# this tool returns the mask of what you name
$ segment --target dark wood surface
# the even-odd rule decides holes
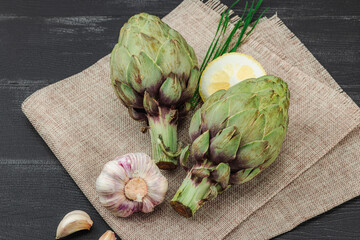
[[[37,90],[83,70],[110,52],[117,39],[120,28],[132,14],[145,11],[162,17],[176,7],[182,0],[111,0],[107,1],[95,0],[88,1],[70,0],[0,0],[0,239],[54,239],[57,224],[66,213],[75,209],[82,209],[89,213],[94,221],[94,226],[90,232],[75,234],[66,239],[96,239],[109,228],[78,188],[21,111],[20,106],[24,99]],[[271,7],[266,15],[270,16],[276,12],[285,23],[303,42],[357,104],[360,105],[360,44],[360,5],[358,0],[285,0],[264,1],[263,6]],[[360,239],[360,198],[358,197],[302,224],[290,232],[277,237],[277,239]],[[228,4],[232,1],[223,1]]]

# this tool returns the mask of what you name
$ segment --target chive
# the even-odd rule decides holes
[[[248,2],[246,2],[242,15],[234,25],[234,27],[225,41],[222,45],[217,46],[223,39],[230,22],[230,10],[241,0],[236,0],[229,8],[222,13],[217,28],[215,35],[208,49],[200,68],[200,72],[199,81],[204,70],[209,62],[219,57],[228,52],[235,52],[238,47],[242,44],[255,28],[257,24],[263,15],[268,9],[267,7],[256,20],[248,32],[246,32],[252,21],[255,14],[258,10],[263,1],[264,0],[259,0],[255,6],[255,0],[253,0],[248,11]],[[200,100],[199,89],[199,83],[196,90],[196,91],[190,102],[193,110]],[[241,30],[238,38],[233,48],[228,50],[230,44],[235,34],[241,27]]]

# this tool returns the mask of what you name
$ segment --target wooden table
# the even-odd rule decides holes
[[[37,90],[81,71],[109,53],[116,42],[120,28],[132,14],[144,11],[161,17],[175,8],[182,0],[113,0],[109,1],[49,0],[0,0],[0,239],[54,239],[57,225],[61,218],[68,212],[75,209],[82,209],[90,214],[95,223],[90,232],[75,234],[66,239],[96,239],[109,228],[85,197],[20,110],[20,106],[24,99]],[[276,12],[285,23],[303,42],[357,104],[360,105],[360,44],[360,2],[356,0],[301,0],[265,0],[263,5],[271,7],[266,15],[270,16]],[[359,197],[302,224],[294,230],[276,238],[278,239],[360,239],[360,199]],[[227,5],[233,1],[224,1]]]

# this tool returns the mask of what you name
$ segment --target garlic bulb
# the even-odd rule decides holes
[[[96,189],[99,194],[99,199],[102,205],[119,217],[127,217],[136,212],[142,212],[147,213],[153,211],[155,206],[159,204],[163,201],[168,188],[168,181],[161,173],[159,169],[151,159],[149,156],[144,153],[132,153],[118,157],[114,160],[106,163],[102,171],[96,181]]]

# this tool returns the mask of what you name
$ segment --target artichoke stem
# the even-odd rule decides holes
[[[171,110],[167,108],[159,108],[159,116],[148,116],[149,125],[152,144],[152,157],[154,161],[160,169],[164,169],[168,170],[176,168],[178,161],[177,157],[173,154],[177,152],[178,145],[177,140],[177,123],[176,114]]]
[[[207,177],[200,178],[196,176],[190,171],[185,178],[177,192],[174,196],[170,203],[176,212],[183,216],[188,218],[193,216],[195,213],[203,204],[217,196],[218,188],[217,184],[216,184]]]

